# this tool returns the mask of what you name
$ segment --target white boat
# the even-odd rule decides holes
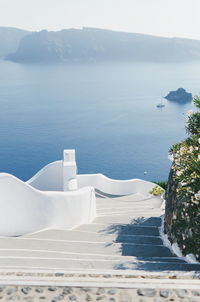
[[[166,106],[162,103],[158,103],[160,104],[156,105],[157,108],[161,108]]]

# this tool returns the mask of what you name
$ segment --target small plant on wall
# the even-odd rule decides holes
[[[163,194],[165,191],[165,190],[158,186],[155,186],[149,193],[155,196],[159,196]]]

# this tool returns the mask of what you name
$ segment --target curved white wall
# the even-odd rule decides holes
[[[102,174],[85,174],[81,175],[77,175],[78,185],[79,189],[85,186],[90,185],[104,193],[116,195],[126,195],[130,194],[139,193],[146,195],[149,195],[149,191],[154,187],[155,187],[155,184],[150,182],[138,179],[122,180],[117,180],[111,179],[107,177]]]
[[[150,190],[156,185],[150,182],[139,179],[121,180],[117,180],[111,179],[107,177],[102,174],[98,173],[99,174],[87,174],[77,175],[78,188],[82,188],[86,186],[92,186],[96,189],[108,194],[119,195],[123,195],[136,193],[140,193],[148,196]],[[26,183],[39,190],[46,191],[63,191],[63,161],[56,161],[46,166],[42,169],[34,176]]]
[[[75,155],[74,150],[64,150],[64,159],[67,154],[70,160],[72,155],[73,161],[57,161],[49,164],[42,169],[34,176],[27,182],[29,184],[35,188],[44,191],[63,191],[65,187],[67,190],[71,190],[72,186],[71,187],[69,181],[73,181],[77,180],[78,188],[82,188],[86,186],[92,186],[96,189],[108,194],[118,195],[122,195],[138,193],[148,195],[150,190],[156,185],[150,182],[138,179],[122,180],[117,180],[111,179],[99,173],[97,174],[90,174],[76,175],[76,171]],[[73,188],[77,188],[74,185]]]
[[[90,223],[94,218],[96,214],[96,202],[94,190],[92,187],[88,187],[72,192],[48,192],[50,191],[43,192],[36,189],[9,174],[1,173],[0,178],[0,236],[17,236],[22,235],[46,228],[50,228],[69,229],[83,223]]]
[[[27,181],[27,185],[28,184],[39,190],[48,191],[63,191],[63,162],[61,159],[60,161],[56,161],[51,163],[47,165],[43,168],[30,179]]]

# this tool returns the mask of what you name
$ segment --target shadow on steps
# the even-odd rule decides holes
[[[128,270],[132,269],[137,270],[154,272],[159,271],[183,271],[188,272],[190,271],[195,272],[199,272],[200,270],[200,264],[190,264],[185,262],[183,263],[159,262],[145,262],[145,263],[137,261],[139,262],[137,263],[133,262],[123,263],[119,264],[114,267],[114,269],[119,270]]]
[[[100,231],[105,234],[116,234],[115,242],[105,245],[109,246],[115,243],[120,243],[121,256],[133,256],[137,258],[137,261],[125,261],[115,266],[115,269],[132,269],[150,271],[164,271],[168,270],[173,271],[200,271],[200,265],[196,264],[188,264],[182,259],[177,258],[176,255],[171,252],[170,249],[163,245],[162,239],[159,236],[159,228],[161,225],[161,217],[155,217],[147,218],[142,217],[135,219],[129,224],[112,224],[108,226]]]

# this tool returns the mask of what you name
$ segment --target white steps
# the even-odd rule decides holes
[[[10,239],[5,238],[1,239],[1,243],[4,249],[24,249],[40,251],[59,251],[64,252],[75,253],[80,250],[81,254],[93,253],[91,254],[113,255],[117,255],[149,257],[155,257],[159,255],[166,257],[170,257],[171,255],[169,249],[161,245],[152,245],[138,244],[122,243],[108,242],[104,243],[100,242],[93,242],[89,241],[85,242],[77,241],[59,241],[31,239]]]
[[[145,216],[143,212],[143,214],[139,219],[137,215],[128,215],[106,216],[96,217],[93,223],[110,224],[140,224],[150,226],[155,226],[159,227],[161,224],[161,218],[159,217],[150,217],[149,219],[149,213]]]
[[[100,242],[105,243],[109,242],[134,243],[141,244],[139,243],[148,244],[162,245],[162,239],[157,236],[151,236],[127,235],[126,234],[120,235],[116,235],[115,233],[109,234],[103,234],[105,233],[100,234],[96,232],[90,232],[74,230],[70,231],[53,230],[49,230],[28,236],[24,236],[23,238],[32,239],[37,238],[35,239],[53,240],[57,241],[58,240],[68,241],[95,242]]]
[[[92,224],[85,224],[77,228],[77,230],[87,232],[96,233],[100,235],[105,234],[111,234],[126,235],[142,235],[155,236],[159,236],[159,231],[157,227],[153,226],[143,226],[136,224],[137,225],[127,224],[106,224],[94,223]]]
[[[7,257],[3,258],[0,258],[0,268],[23,268],[25,267],[29,269],[37,268],[38,269],[43,269],[66,270],[79,270],[83,269],[96,271],[99,270],[135,270],[158,271],[172,271],[185,270],[183,271],[199,270],[200,265],[181,263],[162,262],[158,262],[136,261],[138,262],[130,261],[117,261],[112,260],[108,261],[102,260],[97,260],[89,259],[91,260],[79,259],[56,259],[52,258],[48,259],[42,258],[43,259],[27,258],[16,258],[12,259]]]
[[[159,229],[163,212],[160,207],[161,202],[156,198],[151,198],[136,194],[134,195],[115,198],[97,198],[97,218],[90,224],[81,225],[72,230],[46,230],[20,237],[14,238],[0,238],[0,267],[5,268],[39,269],[72,270],[90,270],[94,271],[103,270],[119,270],[172,271],[179,270],[183,271],[200,270],[200,265],[191,265],[173,255],[169,249],[164,246],[160,237]]]

